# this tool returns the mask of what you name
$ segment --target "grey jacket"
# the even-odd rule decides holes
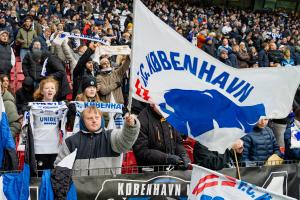
[[[73,168],[75,176],[94,176],[99,175],[121,173],[122,157],[122,153],[130,150],[132,146],[137,139],[140,128],[140,122],[135,118],[136,123],[133,127],[129,127],[126,123],[122,130],[106,130],[102,129],[95,133],[88,133],[84,131],[80,131],[72,136],[68,137],[63,143],[61,147],[58,155],[54,164],[56,166],[61,160],[72,152],[77,148],[77,153],[75,161]],[[110,169],[112,168],[119,168],[117,169]]]
[[[73,78],[73,71],[75,68],[80,57],[80,55],[74,52],[69,45],[67,40],[66,40],[62,43],[61,47],[64,55],[67,61],[68,60],[70,64],[71,76],[72,74],[71,78],[72,76]]]

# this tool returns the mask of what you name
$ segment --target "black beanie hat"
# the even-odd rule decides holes
[[[87,87],[92,86],[96,87],[96,81],[95,77],[89,76],[84,76],[82,80],[82,92],[84,92],[84,91]]]

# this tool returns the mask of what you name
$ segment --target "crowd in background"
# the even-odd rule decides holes
[[[45,1],[31,0],[12,1],[0,0],[0,69],[3,99],[10,125],[11,132],[15,138],[21,131],[21,125],[24,113],[28,108],[28,102],[39,101],[66,101],[71,99],[79,101],[114,102],[126,105],[128,101],[129,85],[129,68],[130,60],[129,56],[110,56],[97,54],[96,50],[101,44],[80,39],[69,38],[59,45],[53,42],[56,37],[64,32],[69,32],[78,35],[82,34],[109,41],[111,45],[128,45],[130,48],[133,28],[132,0],[119,0],[115,1],[101,0],[96,1],[66,0]],[[191,5],[183,1],[178,2],[149,0],[143,0],[149,9],[167,24],[193,44],[215,58],[234,68],[285,67],[300,65],[300,18],[292,14],[277,11],[257,12],[238,9],[223,9],[216,7],[203,8]],[[132,112],[138,115],[141,112],[138,118],[141,124],[141,131],[133,148],[139,165],[172,164],[176,165],[183,164],[185,170],[190,161],[184,148],[180,134],[171,125],[166,122],[153,105],[146,105],[134,100]],[[294,160],[300,159],[299,150],[290,148],[290,125],[294,118],[298,123],[299,113],[299,95],[296,94],[294,105],[295,114],[283,119],[259,121],[252,134],[236,142],[232,148],[241,154],[241,161],[265,161],[275,154],[280,158]],[[225,167],[232,166],[232,151],[228,150],[222,155],[210,151],[200,144],[196,143],[194,153],[195,162],[213,169],[219,169]],[[10,87],[9,81],[11,70],[15,64],[17,56],[21,59],[24,80],[20,89],[14,94]],[[53,163],[58,152],[46,157]],[[44,156],[37,155],[36,159],[46,163]],[[286,151],[280,151],[280,147],[285,147]],[[71,82],[67,79],[71,76]]]

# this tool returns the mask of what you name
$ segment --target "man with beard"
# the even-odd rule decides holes
[[[1,31],[0,32],[0,66],[1,66],[0,70],[0,74],[5,74],[9,76],[12,68],[15,64],[15,56],[13,50],[9,44],[9,32],[5,30]]]
[[[56,56],[52,55],[47,52],[41,50],[41,45],[39,41],[34,41],[33,44],[32,49],[25,57],[22,63],[22,67],[23,71],[25,77],[31,77],[34,82],[34,88],[38,87],[39,82],[46,77],[51,76],[59,82],[59,91],[57,95],[57,100],[63,100],[70,92],[70,90],[64,65],[60,59]]]
[[[16,42],[21,45],[20,54],[21,60],[22,62],[26,54],[30,51],[29,48],[32,43],[33,39],[38,37],[35,31],[32,27],[32,18],[30,17],[26,17],[28,18],[25,18],[22,28],[20,28],[18,33],[16,37]]]

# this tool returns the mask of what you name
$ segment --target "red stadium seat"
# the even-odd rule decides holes
[[[138,173],[138,171],[136,159],[134,154],[133,151],[130,151],[125,154],[124,154],[122,166],[122,174],[127,174]]]

